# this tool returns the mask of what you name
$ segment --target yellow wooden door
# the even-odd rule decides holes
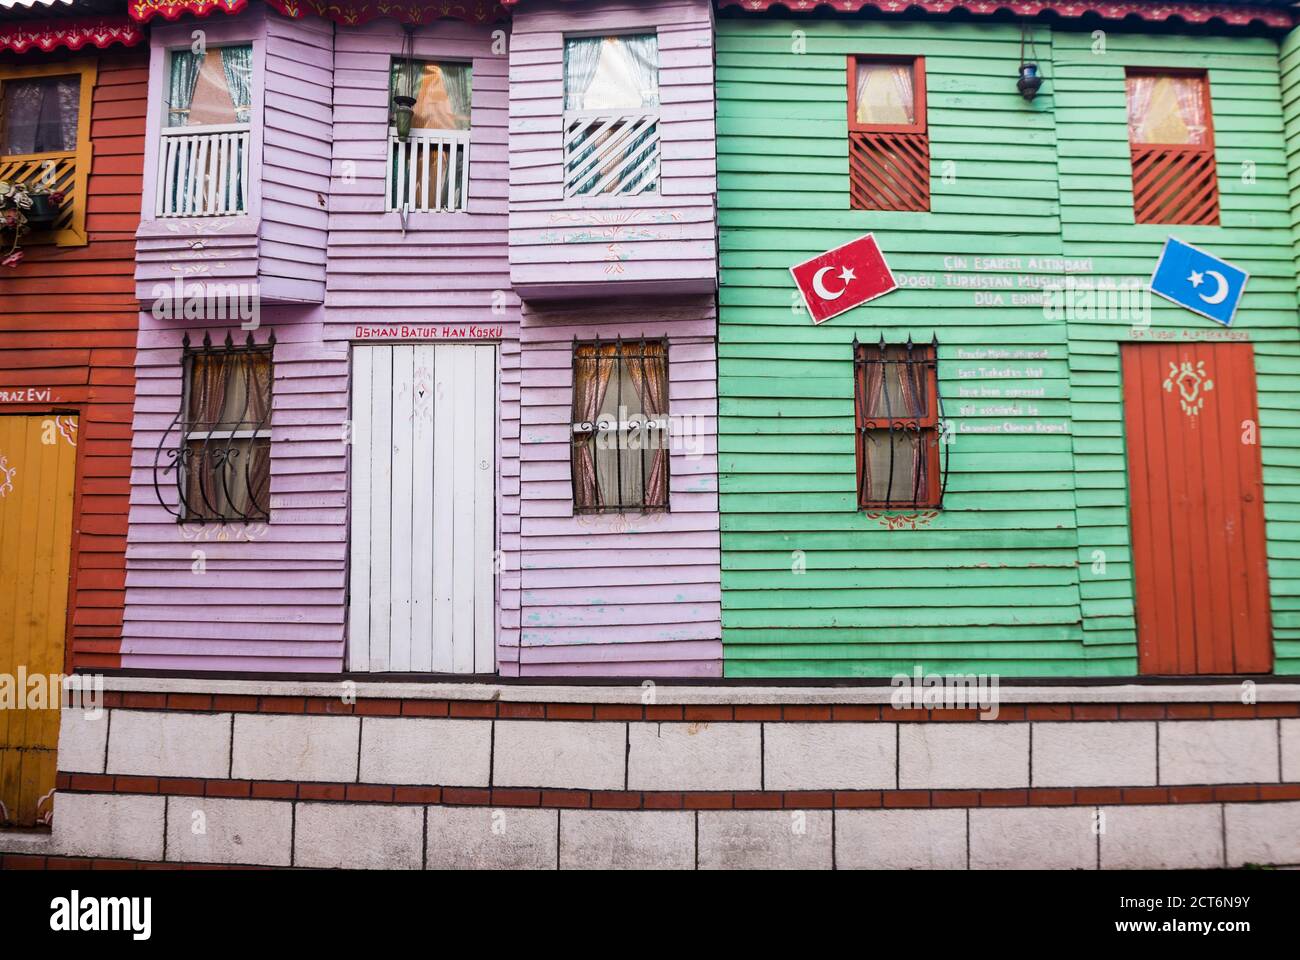
[[[0,686],[0,702],[0,823],[29,827],[48,816],[55,781],[60,688],[51,686],[50,677],[63,674],[65,624],[68,595],[76,455],[76,417],[44,415],[36,416],[0,416]]]

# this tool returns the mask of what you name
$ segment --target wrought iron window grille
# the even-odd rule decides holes
[[[571,480],[574,514],[667,512],[669,508],[669,420],[667,389],[669,365],[668,340],[643,338],[626,342],[621,336],[612,340],[572,341],[573,386]],[[628,364],[637,364],[643,391],[648,390],[650,364],[662,365],[663,409],[653,416],[644,413],[645,401],[625,390],[620,372]],[[599,413],[593,419],[579,408],[579,376],[599,378],[605,368],[607,388],[615,391],[615,416]],[[607,501],[600,488],[598,452],[616,448],[614,502]],[[585,495],[579,478],[581,457],[589,456],[596,472],[596,482]],[[624,500],[626,470],[639,471],[641,500]],[[652,470],[662,450],[662,476],[652,483]],[[639,405],[641,412],[627,413],[629,400]]]
[[[180,408],[160,440],[154,456],[153,479],[157,501],[180,523],[269,522],[269,471],[275,335],[272,331],[264,344],[257,344],[250,331],[244,343],[238,346],[228,331],[223,344],[215,345],[206,331],[201,346],[192,346],[188,333],[182,338],[182,394]],[[228,395],[223,391],[220,401],[205,418],[200,409],[208,398],[194,394],[199,368],[211,364],[226,364],[225,386],[242,383],[242,401],[235,410],[227,409]],[[177,491],[174,506],[162,493],[168,485]],[[261,377],[266,386],[262,397],[258,374],[258,366],[264,366]]]
[[[948,444],[944,442],[945,419],[941,393],[938,387],[938,336],[928,344],[915,345],[909,336],[905,344],[889,345],[882,336],[877,345],[861,344],[855,336],[853,343],[854,366],[858,509],[898,510],[941,507],[948,477]],[[910,435],[913,458],[910,482],[897,489],[895,480],[900,439]],[[879,483],[874,481],[872,464],[883,437],[888,446],[887,478],[883,498],[879,494]],[[871,384],[878,383],[878,396],[872,397]]]

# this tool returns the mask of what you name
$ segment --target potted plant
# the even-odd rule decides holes
[[[32,187],[16,182],[0,181],[0,267],[15,267],[23,258],[24,254],[19,245],[21,238],[32,229],[52,226],[65,195],[60,191],[38,186]]]
[[[64,196],[62,191],[51,189],[41,186],[27,188],[32,202],[31,208],[26,212],[26,217],[29,227],[34,229],[53,226],[63,202]]]

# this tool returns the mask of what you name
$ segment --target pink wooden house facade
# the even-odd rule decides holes
[[[721,676],[715,333],[716,244],[711,5],[705,0],[467,4],[442,18],[417,5],[402,13],[420,22],[323,14],[286,5],[233,0],[195,17],[174,3],[149,8],[176,22],[153,23],[143,219],[137,235],[137,290],[141,304],[123,668],[272,673],[498,673],[504,676]],[[653,435],[666,453],[607,452],[574,420],[592,370],[619,425]],[[602,52],[576,81],[595,107],[576,111],[566,67],[579,47]],[[403,130],[392,93],[412,81],[412,128]],[[644,103],[621,105],[629,62]]]

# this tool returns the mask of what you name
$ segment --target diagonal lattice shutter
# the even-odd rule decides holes
[[[930,207],[928,134],[923,133],[870,132],[850,131],[849,143],[850,191],[851,209],[902,211],[928,211]]]
[[[1132,146],[1132,179],[1135,223],[1159,224],[1215,225],[1219,223],[1219,203],[1214,153],[1212,149],[1192,149],[1179,145],[1144,144]]]

